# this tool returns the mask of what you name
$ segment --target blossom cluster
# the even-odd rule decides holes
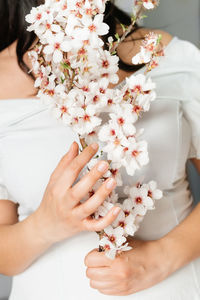
[[[153,9],[157,6],[159,5],[159,0],[135,0],[135,5],[139,7],[142,5],[145,9]]]
[[[119,79],[117,74],[119,57],[110,51],[105,50],[102,36],[108,34],[110,28],[104,22],[104,13],[107,0],[46,0],[44,4],[31,10],[30,14],[26,16],[26,20],[30,25],[27,30],[34,31],[38,37],[38,41],[33,50],[29,54],[33,64],[33,72],[36,76],[35,87],[39,90],[38,95],[50,108],[53,114],[57,119],[73,129],[86,144],[94,142],[100,143],[102,147],[97,158],[93,159],[88,166],[88,172],[101,156],[101,153],[105,153],[110,163],[110,168],[106,175],[96,183],[88,197],[95,192],[106,178],[111,176],[115,177],[118,186],[123,184],[120,174],[120,168],[124,167],[129,175],[133,176],[137,170],[149,162],[147,142],[141,139],[143,129],[137,130],[135,124],[144,112],[149,111],[151,103],[156,98],[155,85],[151,79],[142,74],[132,76],[126,79],[123,89],[110,88],[110,84],[117,84]],[[139,223],[149,209],[153,209],[155,200],[162,198],[162,192],[157,189],[156,182],[152,181],[148,184],[140,184],[130,188],[126,187],[125,192],[129,196],[122,205],[118,201],[118,196],[114,191],[94,215],[95,219],[104,216],[113,205],[121,206],[121,212],[115,222],[101,233],[100,245],[106,252],[111,259],[118,253],[130,249],[126,239],[128,235],[133,235],[138,228]],[[151,65],[160,37],[154,34],[150,34],[146,38],[140,53],[132,61],[140,64],[141,59]],[[157,1],[138,1],[137,5],[149,9],[156,5]]]

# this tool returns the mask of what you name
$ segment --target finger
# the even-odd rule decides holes
[[[67,188],[66,189],[72,186],[72,185],[77,178],[80,172],[83,168],[91,159],[94,156],[98,149],[98,144],[94,143],[95,144],[92,144],[83,150],[79,155],[75,157],[64,171],[60,177],[57,183],[60,187],[64,186]]]
[[[69,150],[62,158],[55,169],[51,176],[52,181],[53,180],[57,180],[57,179],[62,173],[71,162],[78,154],[79,150],[79,147],[77,143],[75,141],[71,146]]]
[[[110,259],[106,257],[104,252],[98,252],[98,249],[94,249],[86,255],[84,262],[85,266],[89,268],[109,267],[111,266],[112,262]]]
[[[91,280],[90,282],[90,286],[95,289],[101,290],[101,289],[105,290],[112,289],[116,288],[116,283],[114,283],[111,281],[107,282],[109,281],[101,281]]]
[[[92,168],[90,172],[85,175],[77,184],[72,187],[72,189],[74,193],[79,199],[79,201],[89,192],[97,181],[97,180],[101,178],[104,173],[108,170],[109,166],[108,162],[102,161]]]
[[[87,268],[86,273],[86,275],[89,279],[99,281],[106,281],[106,282],[111,280],[111,277],[113,274],[110,267],[103,267],[95,268],[91,267],[93,268]]]
[[[116,286],[112,288],[102,289],[104,288],[100,289],[99,288],[99,292],[105,295],[120,296],[126,296],[132,294],[133,294],[133,292],[129,293],[127,290],[123,291],[118,291],[116,290]]]
[[[108,226],[112,224],[117,217],[119,213],[121,210],[121,208],[117,207],[113,207],[107,214],[106,216],[98,219],[98,220],[90,218],[85,219],[81,222],[83,222],[83,227],[88,231],[94,231],[98,232],[103,230]]]
[[[105,200],[116,186],[116,181],[112,178],[110,178],[106,180],[102,185],[91,198],[90,198],[82,204],[76,207],[75,209],[75,213],[83,219],[85,219],[96,211],[97,211],[98,207],[102,205]]]

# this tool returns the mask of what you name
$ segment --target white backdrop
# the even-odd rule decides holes
[[[149,18],[145,20],[144,26],[152,28],[159,28],[164,30],[183,39],[189,40],[199,46],[200,36],[200,23],[199,19],[200,15],[200,0],[162,0],[158,9],[149,13]],[[11,280],[7,278],[0,275],[0,299],[7,299],[9,292],[10,288]],[[133,0],[116,0],[116,3],[126,11],[129,12],[131,11],[131,5],[133,2]],[[196,180],[194,178],[193,182]]]

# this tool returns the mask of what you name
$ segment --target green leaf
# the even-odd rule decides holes
[[[115,37],[119,43],[120,39],[120,38],[118,33],[116,33],[115,36]]]
[[[126,26],[125,25],[121,23],[122,24],[120,24],[123,30],[124,33],[126,30]]]
[[[143,15],[139,18],[142,19],[148,18],[148,16],[147,15]]]
[[[71,66],[65,62],[62,62],[61,64],[64,69],[71,70]]]

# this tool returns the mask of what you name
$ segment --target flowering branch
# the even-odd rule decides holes
[[[106,4],[107,0],[46,0],[44,4],[31,10],[30,14],[26,16],[26,21],[31,24],[27,30],[34,31],[40,41],[29,54],[33,64],[33,71],[36,75],[35,87],[39,89],[38,96],[43,102],[49,106],[54,116],[66,125],[71,127],[78,135],[83,149],[89,144],[95,142],[101,143],[101,148],[95,158],[90,161],[85,172],[89,172],[101,157],[105,154],[110,164],[108,172],[99,180],[83,200],[90,198],[108,177],[114,177],[119,187],[123,185],[120,170],[123,166],[129,176],[133,176],[137,170],[148,164],[149,160],[147,142],[141,139],[143,129],[137,130],[135,124],[144,112],[149,111],[151,103],[156,98],[155,85],[151,79],[142,74],[132,76],[126,79],[126,83],[122,89],[109,89],[109,83],[118,84],[118,64],[119,58],[108,51],[102,49],[104,45],[101,36],[108,34],[110,28],[103,21]],[[162,198],[162,193],[157,187],[156,182],[152,181],[148,183],[138,183],[133,186],[123,188],[127,198],[121,203],[118,195],[114,190],[92,216],[97,219],[105,216],[114,205],[120,207],[121,211],[115,221],[103,231],[99,233],[100,239],[99,243],[100,251],[106,251],[106,255],[112,259],[119,253],[131,249],[127,241],[128,235],[133,236],[138,229],[141,222],[148,210],[154,209],[156,200]],[[153,34],[147,35],[139,53],[133,59],[133,63],[146,62],[149,72],[153,67],[160,36]],[[149,9],[155,8],[157,0],[144,0],[135,2],[140,7],[131,25],[135,24],[140,15],[142,7]],[[122,42],[133,27],[128,27],[119,41]],[[109,50],[116,50],[118,44],[114,44],[114,48]],[[103,120],[106,115],[107,121]]]

